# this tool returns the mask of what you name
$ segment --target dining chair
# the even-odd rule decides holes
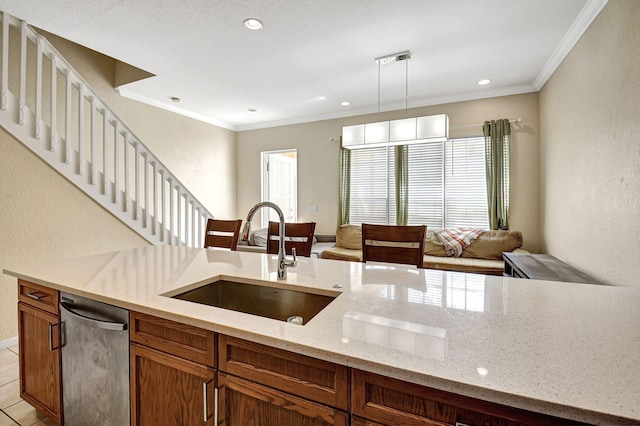
[[[204,247],[215,247],[228,248],[235,251],[237,247],[242,220],[230,220],[208,219],[207,224],[204,241]]]
[[[310,257],[316,223],[314,222],[307,222],[305,223],[285,223],[285,254],[290,255],[292,248],[296,248],[296,255],[301,256]],[[267,235],[267,254],[278,254],[279,223],[270,220]]]
[[[374,261],[416,265],[419,269],[423,267],[424,246],[426,230],[426,226],[412,226],[380,225],[366,224],[362,223],[362,238],[363,262]]]

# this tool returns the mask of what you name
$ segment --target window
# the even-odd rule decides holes
[[[489,229],[488,218],[484,149],[484,138],[478,138],[457,139],[444,142],[429,142],[408,146],[408,225],[424,225],[433,230],[458,227],[475,227]],[[356,224],[365,223],[396,224],[395,153],[394,147],[351,150],[350,209],[350,222]]]
[[[283,212],[286,222],[297,222],[297,149],[287,150],[262,152],[262,200],[272,202],[279,206]],[[263,228],[267,227],[269,221],[279,221],[277,214],[273,209],[263,209],[261,224]]]

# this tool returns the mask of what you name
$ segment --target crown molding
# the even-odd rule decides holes
[[[584,7],[548,60],[534,81],[533,86],[539,91],[559,66],[598,15],[606,5],[609,0],[589,0]]]

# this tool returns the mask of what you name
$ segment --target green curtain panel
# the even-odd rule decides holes
[[[396,225],[407,225],[408,219],[408,209],[409,205],[408,188],[409,183],[408,168],[408,146],[405,145],[395,146],[395,168],[396,212]]]
[[[339,171],[339,203],[338,226],[349,223],[350,219],[349,215],[350,207],[350,180],[351,158],[351,151],[342,147],[340,148]]]
[[[509,229],[509,148],[511,131],[510,124],[508,119],[498,119],[484,122],[483,130],[485,142],[486,176],[487,180],[487,191],[489,218],[489,223],[492,230],[500,229],[505,230]]]

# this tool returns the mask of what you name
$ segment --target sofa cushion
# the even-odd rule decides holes
[[[424,258],[424,268],[459,272],[478,273],[492,275],[503,275],[504,269],[504,262],[501,260],[477,259],[469,258],[435,256],[425,255]]]
[[[336,235],[336,246],[341,248],[357,250],[362,250],[362,228],[358,225],[345,224],[340,226],[337,230]]]
[[[358,250],[350,249],[342,247],[335,246],[335,247],[325,249],[321,254],[321,259],[343,260],[347,261],[362,262],[362,250]]]
[[[465,258],[482,259],[487,259],[502,260],[502,252],[510,252],[522,246],[523,242],[522,232],[518,231],[498,230],[492,230],[484,233],[470,244],[463,252],[461,257]]]
[[[427,231],[425,239],[425,245],[424,254],[434,256],[447,256],[445,251],[444,246],[441,242],[437,237],[434,231]]]

